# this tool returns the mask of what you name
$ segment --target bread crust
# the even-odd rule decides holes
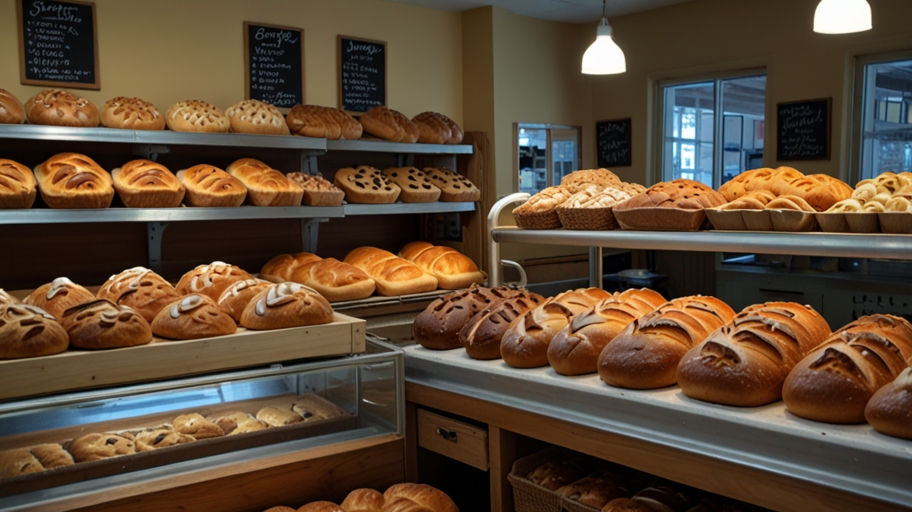
[[[140,314],[128,307],[118,305],[106,299],[99,299],[75,306],[66,310],[60,322],[69,336],[71,347],[93,350],[128,347],[146,344],[152,340],[152,333],[150,325]]]
[[[238,267],[222,262],[217,261],[206,265],[200,265],[183,275],[175,288],[178,294],[182,296],[197,293],[205,295],[214,301],[218,300],[226,288],[239,281],[254,279],[252,275]]]
[[[394,183],[389,182],[379,169],[364,165],[353,168],[344,168],[337,171],[334,178],[334,184],[340,189],[344,191],[346,200],[350,203],[365,204],[386,204],[395,203],[402,190]]]
[[[385,169],[382,173],[385,178],[398,186],[401,190],[398,198],[403,202],[408,203],[419,203],[434,202],[438,200],[441,194],[441,190],[430,182],[426,175],[415,167],[397,167]]]
[[[341,508],[346,512],[376,512],[381,511],[385,501],[382,493],[374,489],[361,488],[351,491],[346,497],[341,504]]]
[[[155,335],[166,338],[179,340],[205,338],[233,334],[237,331],[237,326],[232,318],[220,310],[214,300],[205,295],[197,294],[190,294],[170,304],[160,311],[151,324],[152,331]]]
[[[60,353],[66,350],[69,344],[69,337],[66,331],[53,316],[38,307],[26,304],[0,304],[0,359],[11,359],[44,356]]]
[[[364,132],[382,139],[390,141],[401,141],[405,135],[405,128],[399,124],[392,110],[385,106],[380,105],[372,108],[359,117],[358,121],[363,127]]]
[[[352,116],[338,109],[314,105],[299,105],[293,107],[286,118],[286,123],[291,133],[295,135],[336,140],[354,140],[360,138],[362,131],[362,127]]]
[[[327,258],[316,261],[312,261],[298,266],[292,271],[290,280],[311,287],[330,302],[335,302],[362,299],[371,296],[376,288],[376,283],[363,271],[352,265],[333,258]]]
[[[218,107],[201,100],[184,100],[175,104],[168,109],[165,118],[167,127],[172,131],[189,132],[227,133],[230,128],[230,121]]]
[[[151,322],[162,308],[180,298],[174,287],[166,280],[154,272],[143,267],[135,267],[111,276],[101,287],[97,293],[98,299],[107,299],[117,304],[131,308],[141,315],[147,322]]]
[[[186,192],[184,185],[163,165],[149,160],[137,159],[126,163],[112,171],[113,186],[125,206],[136,208],[171,208],[180,206]]]
[[[25,122],[26,117],[24,108],[21,102],[13,94],[6,90],[0,88],[0,124],[21,124]]]
[[[285,119],[275,106],[255,99],[249,99],[234,104],[225,111],[225,115],[229,119],[230,131],[236,133],[279,135],[291,135]]]
[[[303,204],[310,206],[342,206],[345,197],[345,193],[331,182],[318,175],[313,175],[297,172],[293,172],[286,175],[288,179],[297,184],[303,188]]]
[[[322,258],[312,253],[306,252],[291,254],[281,254],[268,261],[262,268],[260,272],[260,278],[276,283],[290,281],[293,271],[299,266],[309,262],[320,261]]]
[[[185,202],[188,206],[207,207],[237,207],[243,203],[247,195],[247,189],[240,180],[218,168],[207,164],[200,164],[187,169],[177,172],[177,177],[186,188]]]
[[[137,98],[116,97],[106,101],[101,118],[101,123],[104,127],[135,130],[165,130],[165,118],[154,104]]]
[[[280,172],[272,168],[263,162],[250,158],[244,158],[235,161],[227,167],[226,172],[241,181],[247,190],[246,203],[258,206],[301,206],[304,189],[287,178]]]
[[[458,512],[458,508],[449,496],[445,493],[429,485],[413,483],[404,483],[391,486],[384,493],[385,507],[395,506],[398,501],[412,502],[412,506],[423,507],[433,512]]]
[[[34,173],[42,198],[51,208],[62,209],[106,208],[110,206],[114,196],[113,181],[110,174],[89,157],[76,153],[59,153],[35,167]]]
[[[436,278],[440,289],[456,290],[468,287],[474,284],[481,284],[487,279],[487,275],[477,267],[471,259],[452,248],[444,246],[434,246],[426,242],[413,242],[408,244],[400,251],[399,256],[419,266],[422,270]]]
[[[351,264],[363,271],[375,281],[377,294],[385,296],[393,296],[431,291],[437,289],[437,279],[423,271],[420,267],[387,251],[372,247],[361,247],[353,250],[345,257],[344,262]]]
[[[704,184],[693,180],[679,179],[667,182],[662,182],[652,186],[643,194],[638,195],[615,206],[615,210],[626,210],[636,208],[675,208],[695,210],[720,206],[727,202],[723,196]]]
[[[512,322],[525,312],[545,302],[545,298],[540,295],[524,291],[512,297],[493,304],[476,314],[464,327],[459,334],[459,340],[466,350],[467,355],[473,358],[482,360],[497,359],[501,357],[500,348],[503,337]]]
[[[451,170],[444,167],[436,168],[425,167],[423,170],[428,177],[431,183],[441,189],[440,201],[447,202],[474,202],[480,200],[481,196],[481,191],[465,177]]]
[[[12,160],[0,158],[0,209],[27,209],[33,206],[37,193],[37,182],[31,169],[19,163]]]
[[[449,124],[443,115],[433,112],[428,111],[419,114],[412,118],[412,122],[419,128],[419,137],[417,142],[433,144],[447,144],[452,136],[452,131]]]
[[[425,348],[436,350],[444,350],[460,348],[459,333],[464,327],[478,312],[495,302],[516,295],[517,291],[508,287],[486,288],[473,284],[470,288],[442,296],[430,303],[418,316],[413,323],[413,334],[416,341]]]
[[[69,308],[95,300],[95,296],[85,288],[64,277],[60,277],[35,289],[23,302],[37,307],[50,314],[59,321],[63,318],[64,313]]]
[[[908,367],[900,373],[894,381],[884,386],[873,395],[865,409],[865,418],[878,432],[895,437],[906,439],[912,439],[912,367]]]
[[[241,315],[240,324],[249,329],[274,329],[323,324],[332,322],[334,317],[332,309],[327,300],[311,288],[297,283],[285,282],[287,283],[273,284],[253,297],[244,309]]]
[[[74,127],[98,127],[100,120],[99,111],[90,101],[83,97],[78,97],[66,91],[55,89],[49,89],[40,92],[27,101],[24,107],[29,123],[39,125],[67,126]]]

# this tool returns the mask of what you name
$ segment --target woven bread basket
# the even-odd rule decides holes
[[[621,229],[615,218],[612,208],[566,208],[558,207],[557,211],[560,221],[564,228],[574,230],[614,230]]]
[[[538,212],[529,212],[525,213],[514,210],[513,214],[518,226],[524,229],[536,229],[540,230],[547,229],[557,229],[562,227],[561,221],[556,209]]]

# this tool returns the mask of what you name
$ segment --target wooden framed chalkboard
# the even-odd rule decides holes
[[[830,160],[831,142],[831,98],[781,103],[777,104],[777,160],[783,161],[796,160]]]
[[[350,37],[338,35],[339,57],[339,108],[350,113],[363,113],[375,106],[387,104],[386,87],[387,83],[386,76],[387,50],[385,42]]]
[[[598,167],[603,168],[632,166],[631,133],[631,118],[615,120],[596,121],[596,143]]]
[[[304,30],[299,28],[243,21],[244,43],[245,89],[245,98],[259,100],[284,109],[289,109],[295,105],[305,103],[304,48]]]
[[[96,12],[94,3],[74,0],[63,1],[47,0],[16,0],[17,22],[19,37],[20,83],[27,85],[33,85],[101,90],[98,50]]]

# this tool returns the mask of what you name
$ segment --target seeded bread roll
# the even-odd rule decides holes
[[[182,340],[203,338],[233,334],[238,330],[233,318],[220,310],[214,300],[205,295],[191,294],[167,306],[159,312],[151,324],[152,331],[155,335],[166,338]]]
[[[131,308],[141,315],[149,324],[165,306],[177,300],[181,297],[169,282],[154,272],[143,267],[135,267],[112,276],[102,285],[97,294],[98,299],[107,299],[117,304]]]
[[[83,97],[78,97],[68,92],[57,89],[48,89],[40,92],[28,100],[25,105],[25,109],[28,120],[31,124],[43,125],[79,127],[98,127],[100,120],[99,111],[90,101]]]
[[[0,124],[21,124],[25,122],[25,110],[21,102],[11,93],[3,89],[0,89]]]
[[[64,277],[60,277],[49,283],[43,285],[33,291],[23,302],[35,306],[48,313],[59,320],[63,318],[65,311],[69,308],[95,300],[95,296],[85,288]]]
[[[231,132],[253,134],[286,135],[291,135],[285,119],[275,106],[255,99],[250,99],[239,102],[226,109],[225,114],[229,121]]]
[[[272,168],[263,162],[250,158],[244,158],[235,161],[226,168],[226,172],[239,180],[247,190],[246,203],[258,206],[298,206],[302,203],[303,189],[280,172]]]
[[[26,209],[31,208],[37,195],[37,183],[32,170],[23,165],[11,160],[0,158],[0,209]]]
[[[441,194],[441,190],[430,182],[426,175],[415,167],[398,167],[385,169],[382,174],[390,182],[398,186],[401,190],[399,198],[402,202],[409,203],[418,203],[433,202],[437,201]]]
[[[387,204],[394,203],[399,196],[401,191],[398,185],[390,182],[384,177],[380,170],[369,166],[359,166],[355,168],[344,168],[337,171],[333,182],[337,187],[345,192],[345,198],[349,203],[366,204]]]
[[[116,97],[106,102],[101,118],[101,123],[104,127],[135,130],[165,130],[165,119],[157,108],[151,103],[138,98]]]
[[[247,194],[247,189],[239,179],[216,167],[205,164],[201,164],[179,171],[176,176],[186,188],[185,202],[188,206],[207,207],[237,207],[243,203]]]
[[[512,322],[525,312],[543,303],[546,299],[537,293],[521,292],[515,296],[493,304],[476,314],[465,326],[460,332],[459,339],[466,350],[467,355],[475,359],[487,360],[501,358],[500,348],[503,337]]]
[[[54,317],[38,307],[26,304],[0,304],[0,359],[11,359],[42,356],[60,353],[66,350],[69,344],[69,338],[65,330]]]
[[[106,299],[100,299],[75,306],[65,311],[60,323],[68,332],[71,347],[93,350],[128,347],[146,344],[152,340],[152,332],[149,324],[140,314],[128,307],[118,305]]]
[[[114,196],[113,182],[110,174],[89,157],[76,153],[59,153],[34,168],[34,173],[42,198],[51,208],[62,209],[105,208],[110,206]]]
[[[230,128],[230,121],[218,107],[201,100],[186,100],[177,103],[168,109],[165,120],[168,128],[173,131],[190,132],[227,133]]]
[[[253,276],[238,267],[223,262],[218,261],[205,265],[201,265],[183,275],[175,288],[180,297],[195,293],[206,295],[214,301],[218,300],[226,288],[238,281],[253,279]]]
[[[507,287],[487,288],[472,284],[470,288],[442,296],[430,303],[424,311],[420,313],[413,323],[413,333],[415,340],[425,348],[436,350],[444,350],[460,348],[459,333],[468,322],[481,310],[496,302],[516,295],[518,291]]]
[[[287,282],[278,284],[273,284],[253,297],[244,309],[240,318],[240,325],[250,329],[276,329],[329,323],[333,321],[333,311],[327,300],[314,290],[301,284]]]
[[[876,392],[869,401],[865,409],[865,419],[879,432],[888,435],[905,439],[912,439],[912,367],[906,367],[893,382],[886,385]]]
[[[165,166],[153,161],[142,159],[138,159],[126,163],[112,171],[113,186],[125,206],[136,208],[179,207],[186,192],[184,185]]]

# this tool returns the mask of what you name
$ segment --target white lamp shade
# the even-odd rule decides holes
[[[816,9],[814,20],[814,32],[829,34],[841,34],[865,31],[872,29],[872,18],[871,7],[866,0],[821,0]]]
[[[626,72],[626,62],[624,53],[619,46],[615,43],[610,35],[599,35],[596,40],[585,52],[582,61],[582,74],[614,74]]]

